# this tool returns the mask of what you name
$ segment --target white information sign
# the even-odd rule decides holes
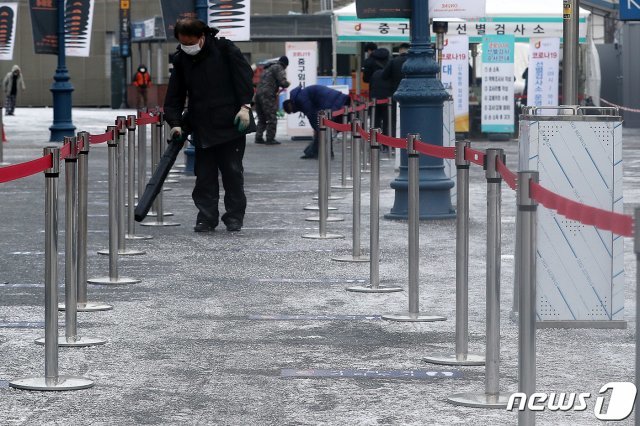
[[[299,86],[305,87],[317,83],[317,59],[318,51],[317,42],[287,42],[285,47],[286,55],[289,59],[289,65],[286,70],[287,75],[287,79],[291,84],[289,90]],[[304,114],[301,112],[287,115],[287,132],[289,136],[313,136],[313,130]],[[308,119],[315,119],[310,117]]]
[[[208,25],[219,29],[218,37],[224,37],[233,41],[250,41],[250,22],[251,0],[237,1],[228,2],[226,1],[221,2],[218,0],[209,0],[207,9],[209,16],[209,20]]]
[[[485,16],[486,2],[485,0],[429,0],[429,18],[481,18]]]
[[[514,95],[514,59],[515,43],[514,36],[485,36],[483,40],[482,67],[482,116],[481,121],[482,132],[499,133],[512,133],[514,129],[515,112]]]
[[[469,132],[469,86],[468,81],[469,75],[469,44],[467,36],[452,36],[445,38],[444,47],[442,54],[442,65],[441,80],[444,86],[452,96],[454,101],[455,121],[455,132]]]
[[[560,43],[560,38],[545,38],[543,39],[532,39],[530,44],[529,55],[529,61],[527,83],[527,105],[532,106],[558,106],[559,69]]]

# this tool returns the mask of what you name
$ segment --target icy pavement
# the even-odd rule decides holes
[[[397,323],[381,321],[378,315],[407,309],[407,292],[373,296],[346,292],[345,286],[368,279],[368,265],[332,262],[331,255],[351,253],[351,192],[334,190],[346,198],[330,202],[346,220],[328,225],[329,231],[344,234],[346,239],[321,241],[301,239],[301,235],[316,230],[317,224],[303,220],[314,213],[302,210],[317,189],[317,162],[299,159],[306,142],[287,140],[280,121],[279,146],[255,145],[249,137],[245,162],[248,209],[243,231],[233,235],[220,226],[213,234],[195,234],[192,229],[196,213],[190,196],[195,178],[184,176],[164,194],[164,206],[182,226],[163,228],[136,227],[138,233],[153,234],[153,240],[126,243],[147,252],[144,256],[120,257],[120,274],[142,279],[140,284],[118,287],[89,286],[89,299],[114,304],[113,311],[79,314],[79,335],[108,338],[106,346],[60,350],[59,373],[87,376],[97,382],[93,389],[63,393],[41,393],[8,389],[8,380],[44,374],[44,349],[32,342],[43,335],[43,218],[43,177],[39,175],[0,186],[0,424],[75,424],[392,425],[515,425],[515,412],[457,407],[445,402],[451,393],[484,391],[484,367],[439,367],[421,362],[423,356],[453,350],[455,325],[455,225],[452,220],[420,223],[421,311],[445,315],[449,320],[435,323]],[[623,330],[538,330],[537,335],[537,390],[543,392],[590,392],[593,396],[584,412],[542,412],[537,415],[539,425],[600,425],[593,413],[595,396],[604,383],[634,380],[635,259],[630,240],[625,245],[626,283],[625,318],[630,326]],[[486,192],[483,172],[475,166],[471,172],[470,351],[484,353]],[[509,318],[512,304],[515,194],[503,185],[503,207],[500,389],[507,394],[517,390],[517,325]],[[90,154],[89,277],[107,274],[108,259],[95,253],[107,245],[106,147],[98,145]],[[36,158],[47,143],[53,110],[18,108],[14,117],[6,117],[5,160],[15,162]],[[407,223],[381,220],[381,272],[383,282],[407,286]],[[640,132],[625,130],[625,212],[629,215],[640,200],[636,177],[640,171]],[[100,134],[118,116],[134,112],[105,109],[74,109],[73,120],[78,129]],[[395,196],[388,184],[395,176],[392,161],[382,163],[381,213],[388,212]],[[363,175],[362,212],[362,246],[368,248],[369,175]],[[515,170],[516,142],[478,142],[476,148],[505,147],[508,166]],[[64,207],[60,198],[60,250],[63,254]],[[337,144],[334,170],[338,169],[341,149]],[[60,283],[64,277],[64,259],[60,256]]]

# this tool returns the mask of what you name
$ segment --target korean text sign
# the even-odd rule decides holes
[[[453,97],[455,117],[455,132],[469,132],[469,126],[469,46],[468,36],[452,36],[445,38],[444,47],[442,54],[442,64],[441,79],[444,86]]]
[[[286,70],[287,76],[287,80],[291,83],[289,90],[299,86],[305,87],[317,83],[317,57],[318,51],[317,42],[286,42],[286,55],[289,59],[289,65]],[[289,136],[309,136],[313,135],[313,130],[308,120],[316,119],[316,117],[306,117],[301,112],[287,115],[287,132]]]
[[[482,131],[494,133],[512,133],[514,129],[515,110],[514,97],[514,63],[515,39],[511,34],[501,36],[484,36],[482,47],[482,110]]]
[[[542,39],[532,39],[530,43],[529,56],[529,63],[527,81],[527,105],[540,107],[545,106],[558,106],[559,69],[560,47],[560,38],[544,38]]]

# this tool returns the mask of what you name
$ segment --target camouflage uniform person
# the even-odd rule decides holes
[[[275,138],[277,128],[278,94],[279,88],[287,88],[290,84],[286,79],[285,69],[288,65],[289,61],[286,56],[281,56],[277,62],[270,64],[266,66],[256,89],[255,104],[258,119],[255,143],[271,145],[281,144]],[[266,141],[262,137],[266,129]]]

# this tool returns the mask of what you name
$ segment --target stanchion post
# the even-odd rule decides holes
[[[137,183],[138,191],[138,197],[141,197],[144,192],[145,187],[146,183],[146,162],[147,132],[146,133],[147,127],[146,125],[138,125],[138,154],[137,158],[138,162],[138,179]],[[138,118],[141,118],[142,112],[138,110]]]
[[[64,137],[64,144],[69,146],[69,153],[65,159],[65,336],[58,339],[58,345],[64,347],[84,347],[98,345],[106,343],[104,339],[84,338],[77,335],[77,263],[78,259],[77,242],[78,231],[77,226],[77,165],[77,137]],[[37,344],[46,345],[46,338],[36,339]]]
[[[421,135],[415,134],[409,134],[407,140],[408,170],[408,258],[408,312],[384,315],[381,317],[386,320],[405,322],[422,322],[443,321],[447,318],[440,316],[420,313],[419,304],[419,156],[419,152],[414,149],[415,141],[419,141]]]
[[[393,104],[393,100],[390,96],[387,100],[387,106],[386,110],[387,118],[387,123],[386,134],[391,137],[394,137],[395,135],[393,124],[393,110],[392,112]],[[394,148],[386,147],[386,156],[380,159],[387,160],[391,160],[391,153]]]
[[[77,265],[77,311],[82,312],[87,312],[111,310],[112,306],[104,303],[96,302],[89,302],[87,294],[87,254],[88,220],[88,185],[89,181],[88,170],[88,164],[90,148],[89,132],[79,132],[77,136],[78,150],[78,202],[77,247],[78,258]],[[64,310],[65,306],[61,304],[60,309]]]
[[[48,147],[44,149],[44,156],[52,155],[52,167],[44,171],[45,175],[45,321],[45,377],[33,377],[11,381],[8,385],[17,389],[46,391],[51,390],[76,390],[89,388],[95,385],[93,381],[80,377],[60,376],[58,370],[58,287],[57,283],[58,267],[57,251],[58,247],[58,198],[57,194],[58,186],[60,149]]]
[[[368,163],[369,151],[369,144],[361,144],[361,151],[362,173],[369,173]],[[368,132],[370,127],[369,124],[369,111],[372,104],[369,102],[365,104],[366,108],[362,111],[362,115],[361,126],[364,130]]]
[[[501,185],[502,179],[497,169],[497,157],[505,163],[503,149],[492,149],[486,150],[486,163],[485,167],[487,184],[487,245],[486,268],[486,350],[485,373],[485,393],[467,393],[457,394],[449,397],[448,401],[456,405],[481,408],[506,408],[508,397],[499,392],[500,337],[500,273],[501,251]]]
[[[130,240],[145,240],[153,238],[149,235],[136,235],[135,230],[135,178],[136,174],[135,167],[135,155],[136,123],[136,115],[129,115],[126,120],[127,134],[127,144],[128,160],[127,164],[128,168],[127,175],[127,231],[124,238]]]
[[[519,231],[516,240],[521,257],[520,267],[516,272],[519,276],[518,282],[521,288],[519,299],[519,316],[518,363],[519,391],[529,396],[535,393],[536,384],[536,244],[537,202],[531,198],[530,183],[538,183],[538,171],[523,171],[518,173],[517,204],[518,225]],[[535,426],[535,412],[525,407],[525,410],[518,412],[518,426]]]
[[[155,170],[160,162],[162,151],[162,145],[164,142],[163,134],[164,126],[164,112],[158,112],[159,117],[159,121],[153,124],[151,129],[152,135],[151,147],[152,161],[152,169]],[[179,226],[180,224],[176,222],[166,222],[163,217],[172,215],[172,213],[165,213],[163,205],[163,190],[160,190],[153,204],[153,209],[157,220],[153,222],[142,222],[141,226]]]
[[[365,293],[388,293],[402,291],[402,287],[384,285],[380,284],[379,269],[380,252],[379,247],[379,216],[380,180],[380,145],[377,140],[380,129],[376,128],[371,130],[371,138],[370,142],[371,146],[371,173],[370,196],[370,279],[369,285],[348,287],[346,291]]]
[[[353,140],[352,154],[353,184],[352,198],[353,202],[352,227],[352,255],[333,257],[332,260],[340,262],[370,262],[369,256],[363,256],[361,252],[360,241],[361,213],[360,215],[361,203],[361,161],[360,157],[361,153],[361,136],[358,129],[362,122],[358,119],[353,119],[351,131]]]
[[[144,255],[144,251],[129,249],[126,248],[126,238],[125,201],[127,192],[126,177],[126,162],[127,152],[131,153],[131,150],[126,150],[125,142],[127,130],[127,118],[124,116],[118,116],[115,123],[117,128],[118,148],[118,162],[117,166],[118,194],[117,200],[118,204],[118,255]],[[133,162],[133,158],[128,158],[129,163]]]
[[[636,256],[636,315],[635,324],[636,328],[635,345],[635,383],[636,387],[640,387],[640,341],[638,338],[640,331],[640,311],[638,310],[640,306],[640,291],[637,290],[640,285],[640,207],[637,207],[634,211],[634,251]],[[635,417],[635,424],[636,426],[640,425],[640,415],[636,410]]]
[[[455,341],[455,354],[441,354],[425,357],[424,362],[442,365],[452,365],[477,366],[484,365],[485,360],[483,355],[468,353],[468,311],[469,241],[469,173],[470,161],[466,159],[465,152],[470,146],[470,141],[456,141],[456,155],[455,160],[457,171],[457,203],[458,213],[456,217],[456,318]]]
[[[348,178],[347,163],[347,146],[350,132],[346,131],[342,131],[342,146],[341,153],[342,151],[341,164],[341,181],[340,185],[336,185],[331,188],[335,189],[352,189],[352,186],[347,183]],[[344,113],[342,116],[342,124],[344,125],[348,124],[348,119],[350,112],[350,107],[345,105],[344,109]]]
[[[139,283],[139,279],[128,278],[119,276],[118,265],[118,207],[117,203],[118,193],[117,170],[118,158],[117,159],[119,139],[116,126],[108,126],[107,131],[112,133],[112,139],[107,142],[108,148],[108,210],[109,248],[108,252],[109,256],[109,276],[89,279],[86,281],[90,284],[115,285],[119,285]]]
[[[326,127],[325,120],[327,117],[327,113],[324,109],[318,112],[319,125],[318,130],[318,137],[319,147],[318,152],[319,156],[318,166],[319,170],[318,177],[318,197],[319,219],[319,234],[305,234],[301,238],[312,239],[336,239],[343,238],[342,235],[327,233],[326,228],[328,213],[328,182],[326,174],[329,173],[327,169],[329,164],[327,157],[329,155],[328,138],[328,128]]]
[[[0,107],[0,166],[4,166],[10,164],[5,162],[4,163],[3,145],[5,137],[4,131],[3,118],[3,111],[1,105]]]

